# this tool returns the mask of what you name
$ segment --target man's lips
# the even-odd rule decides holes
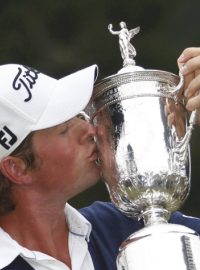
[[[98,152],[96,146],[91,152],[88,157],[91,161],[96,161],[98,158]]]

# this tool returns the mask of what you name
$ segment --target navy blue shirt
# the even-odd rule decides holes
[[[96,270],[116,270],[116,259],[119,251],[119,247],[124,240],[133,233],[142,228],[143,224],[133,219],[127,217],[120,212],[110,203],[99,202],[95,202],[90,206],[80,209],[80,211],[92,225],[92,231],[90,236],[89,247],[89,251],[91,255],[95,269]],[[171,217],[170,222],[171,223],[184,225],[194,230],[200,234],[200,219],[198,218],[189,217],[185,216],[179,212],[175,212]],[[18,256],[11,264],[3,269],[6,270],[29,270],[34,269],[20,257]]]

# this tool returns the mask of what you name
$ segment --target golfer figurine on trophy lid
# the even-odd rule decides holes
[[[195,119],[195,111],[189,118],[184,106],[185,102],[182,92],[183,88],[183,77],[165,71],[140,68],[135,62],[136,51],[130,41],[140,30],[139,26],[129,31],[125,22],[120,22],[120,30],[114,32],[112,24],[108,26],[110,33],[118,36],[121,54],[123,61],[123,67],[115,74],[101,80],[95,87],[92,102],[94,108],[93,121],[97,127],[97,141],[103,177],[109,192],[111,200],[118,209],[128,216],[144,221],[144,228],[129,236],[120,246],[117,261],[118,270],[166,270],[173,269],[187,270],[200,269],[200,238],[196,232],[184,226],[168,223],[171,213],[179,209],[187,197],[190,189],[190,159],[189,142]],[[172,113],[174,121],[169,121]]]

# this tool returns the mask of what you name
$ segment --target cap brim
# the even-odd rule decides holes
[[[72,118],[77,115],[80,111],[84,110],[88,103],[91,97],[95,81],[98,73],[98,68],[96,64],[76,72],[57,81],[52,90],[51,96],[46,108],[36,125],[34,126],[33,130],[37,130],[46,128],[54,126],[64,122]]]

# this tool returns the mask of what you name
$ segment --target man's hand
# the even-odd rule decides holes
[[[192,111],[196,109],[200,109],[200,97],[199,93],[200,87],[200,48],[191,47],[184,50],[180,56],[177,61],[180,71],[184,77],[185,84],[184,85],[184,94],[187,99],[187,103],[186,108],[190,111]],[[200,117],[199,116],[197,120],[200,124]]]

